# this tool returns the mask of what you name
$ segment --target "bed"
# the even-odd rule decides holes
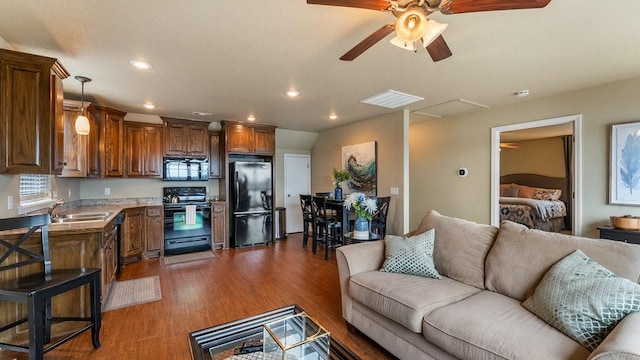
[[[556,178],[533,174],[510,174],[501,177],[500,194],[500,220],[510,220],[524,225],[530,228],[553,232],[557,232],[570,227],[570,223],[567,201],[569,181],[565,178]]]

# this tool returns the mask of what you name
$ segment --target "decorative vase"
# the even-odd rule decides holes
[[[335,188],[334,195],[335,200],[342,200],[342,188],[339,186],[338,186]]]
[[[358,239],[368,239],[369,237],[369,223],[367,219],[360,217],[359,217],[355,220],[354,225],[353,238]]]

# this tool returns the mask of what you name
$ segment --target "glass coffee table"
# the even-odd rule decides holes
[[[189,344],[193,360],[211,360],[215,359],[244,360],[263,359],[259,343],[263,337],[263,324],[289,316],[303,312],[297,304],[284,307],[246,318],[189,333]],[[329,343],[329,358],[339,360],[360,360],[360,358],[331,336]]]

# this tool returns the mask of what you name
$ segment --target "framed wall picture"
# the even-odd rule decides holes
[[[342,146],[342,163],[343,169],[347,170],[351,175],[351,179],[347,182],[348,192],[361,192],[368,196],[377,196],[377,161],[376,157],[377,143],[374,141],[354,145]]]
[[[612,125],[611,130],[611,134],[610,185],[610,204],[635,205],[640,205],[640,121],[635,123],[617,124]]]

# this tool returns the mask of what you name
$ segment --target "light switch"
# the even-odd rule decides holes
[[[390,194],[393,195],[398,195],[399,193],[399,188],[397,187],[391,187],[390,190]]]
[[[106,187],[108,188],[104,188],[104,195],[110,195],[110,188]]]
[[[11,195],[10,194],[7,198],[7,209],[9,210],[13,209],[13,196]]]

